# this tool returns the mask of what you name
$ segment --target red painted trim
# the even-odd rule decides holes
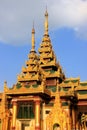
[[[35,126],[35,130],[40,130],[40,126]]]
[[[83,105],[81,106],[86,105],[87,105],[87,101],[80,101],[79,100],[78,105]]]
[[[35,100],[35,104],[38,105],[40,104],[40,100]]]
[[[17,99],[12,99],[12,103],[13,105],[17,105]]]
[[[15,127],[12,127],[12,130],[15,130]]]

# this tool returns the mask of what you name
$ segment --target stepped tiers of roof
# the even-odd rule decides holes
[[[9,88],[6,81],[4,83],[4,91],[0,93],[0,130],[82,130],[86,130],[87,128],[87,82],[81,82],[79,77],[75,78],[66,78],[66,77],[60,64],[57,60],[54,52],[49,34],[48,11],[47,13],[47,9],[45,13],[44,34],[38,50],[39,53],[36,52],[35,47],[35,32],[34,25],[32,29],[31,46],[32,44],[31,49],[28,55],[28,59],[24,68],[23,66],[21,72],[17,77],[17,82],[13,86]]]

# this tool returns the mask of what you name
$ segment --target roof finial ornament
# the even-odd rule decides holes
[[[48,35],[48,17],[47,6],[46,6],[45,19],[45,34]]]
[[[31,40],[32,44],[32,51],[35,51],[35,31],[34,26],[34,22],[33,20],[33,24],[32,33],[32,40],[31,38],[32,42]]]
[[[7,81],[4,81],[4,90],[5,92],[8,88],[7,85]]]

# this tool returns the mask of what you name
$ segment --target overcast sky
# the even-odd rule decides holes
[[[50,34],[53,45],[54,50],[57,57],[60,61],[62,65],[67,76],[72,76],[77,77],[75,76],[80,76],[82,80],[86,80],[87,78],[86,74],[87,72],[87,50],[86,52],[87,44],[87,0],[0,0],[0,86],[2,90],[2,88],[4,80],[7,80],[10,88],[12,84],[16,82],[16,79],[17,75],[21,69],[27,59],[27,56],[31,47],[31,32],[34,20],[35,33],[36,45],[36,49],[38,48],[44,33],[44,15],[47,5],[47,8],[49,16],[49,34]]]

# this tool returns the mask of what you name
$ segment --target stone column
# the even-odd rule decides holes
[[[17,100],[15,99],[12,100],[13,107],[13,111],[12,114],[13,112],[12,121],[12,130],[16,130],[16,121],[17,109]]]
[[[35,130],[41,130],[40,127],[40,99],[36,99],[38,100],[35,100]]]

